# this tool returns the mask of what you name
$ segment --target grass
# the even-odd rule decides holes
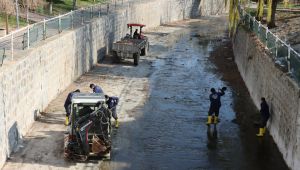
[[[53,11],[52,15],[57,15],[66,13],[72,10],[73,10],[73,0],[53,0]],[[100,2],[104,2],[107,0],[77,0],[77,8],[79,8],[91,6],[95,4],[102,3]],[[41,7],[37,9],[37,13],[39,13],[49,15],[49,9],[46,7]]]
[[[53,0],[53,11],[52,15],[57,15],[66,13],[72,10],[73,10],[73,0]],[[77,0],[77,8],[79,8],[91,6],[95,4],[102,3],[106,2],[108,0]],[[35,12],[43,15],[50,15],[49,12],[48,2],[45,3],[47,4],[43,7],[44,6],[38,7],[35,11]],[[10,14],[8,22],[9,24],[9,31],[11,31],[13,29],[17,28],[16,19],[16,17]],[[5,14],[0,12],[0,30],[3,29],[5,29],[6,26],[5,21]],[[26,20],[21,18],[19,19],[20,23],[20,27],[26,26],[27,24]]]
[[[9,29],[16,28],[17,26],[16,17],[11,15],[10,15],[8,19],[8,21]],[[0,13],[0,28],[5,29],[6,25],[5,17],[4,13]],[[26,20],[21,18],[19,18],[19,21],[20,27],[26,26],[27,24]]]

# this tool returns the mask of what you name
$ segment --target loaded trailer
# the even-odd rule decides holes
[[[149,49],[149,44],[148,37],[142,35],[142,28],[146,26],[142,24],[127,24],[127,26],[130,30],[130,34],[128,34],[119,41],[113,43],[112,49],[113,57],[115,62],[121,62],[122,60],[129,59],[133,59],[134,61],[134,65],[138,65],[140,57],[141,56],[146,56]],[[133,34],[133,30],[134,26],[139,28],[139,33],[137,28],[135,34]]]

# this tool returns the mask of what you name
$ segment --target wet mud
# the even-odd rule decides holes
[[[124,136],[117,133],[115,146],[119,148],[113,151],[113,161],[102,163],[100,167],[104,169],[250,169],[288,169],[271,136],[267,135],[261,139],[256,138],[257,128],[253,123],[259,120],[259,113],[252,101],[235,64],[231,45],[226,32],[226,18],[207,18],[197,21],[187,22],[170,26],[182,28],[172,33],[173,37],[161,36],[152,39],[153,46],[151,55],[157,58],[153,63],[155,69],[150,77],[150,83],[149,96],[141,110],[141,117],[126,127]],[[222,100],[221,121],[218,125],[206,126],[206,122],[209,103],[208,95],[211,87],[220,88],[224,86],[229,88]],[[178,38],[173,45],[169,46],[164,45],[164,39],[174,39],[174,35]],[[154,49],[162,43],[158,51]],[[123,140],[129,141],[124,145]]]

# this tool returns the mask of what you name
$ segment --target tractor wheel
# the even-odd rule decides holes
[[[116,63],[120,63],[120,58],[118,56],[116,51],[113,51],[113,62]]]
[[[134,65],[137,66],[139,62],[140,55],[136,53],[134,54],[133,55],[134,61]]]

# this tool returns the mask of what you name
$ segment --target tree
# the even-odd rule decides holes
[[[73,10],[76,10],[77,0],[73,0]]]
[[[9,0],[1,0],[0,3],[0,11],[4,11],[6,23],[6,34],[10,33],[9,32],[8,17],[10,15],[14,13],[14,6],[13,1]]]
[[[15,0],[15,5],[16,9],[15,7],[16,13],[16,18],[17,24],[17,28],[19,28],[19,5],[18,0]]]
[[[49,14],[51,15],[53,12],[53,0],[47,0],[49,9]]]
[[[229,5],[229,36],[232,37],[235,33],[238,23],[239,18],[239,14],[238,10],[239,0],[230,0]],[[226,0],[225,3],[227,4]]]
[[[52,14],[53,12],[53,0],[49,0],[49,13]]]
[[[268,0],[268,5],[267,20],[267,24],[268,28],[272,28],[276,26],[275,23],[275,15],[278,2],[278,0]]]
[[[264,7],[264,0],[258,0],[257,6],[256,19],[259,21],[261,21],[263,17]]]

